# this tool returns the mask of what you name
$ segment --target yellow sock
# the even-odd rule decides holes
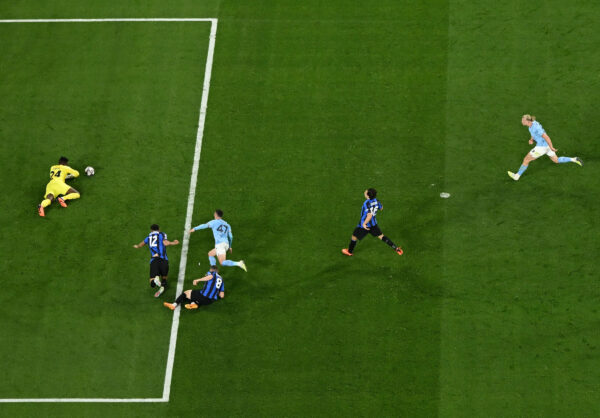
[[[42,209],[43,208],[45,208],[51,204],[51,200],[50,199],[46,199],[41,202]]]
[[[78,193],[71,193],[64,196],[63,195],[63,200],[71,200],[80,198],[80,194]]]

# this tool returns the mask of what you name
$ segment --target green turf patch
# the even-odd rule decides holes
[[[600,339],[595,329],[598,299],[596,267],[592,261],[600,248],[595,236],[598,174],[594,159],[600,148],[588,138],[598,129],[598,119],[590,116],[593,98],[599,86],[597,74],[598,57],[590,53],[595,39],[591,34],[589,16],[598,15],[597,7],[554,2],[533,8],[515,1],[500,9],[494,2],[454,2],[451,7],[447,113],[448,127],[446,177],[453,198],[449,200],[444,225],[444,261],[448,295],[443,304],[440,416],[598,416],[600,405],[593,395],[598,389],[598,350]],[[553,164],[546,156],[533,162],[517,184],[506,175],[506,169],[515,171],[530,148],[528,130],[519,123],[522,113],[536,114],[562,155],[580,156],[589,163],[582,169],[574,164]]]

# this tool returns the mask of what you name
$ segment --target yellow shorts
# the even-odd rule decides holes
[[[47,184],[46,188],[46,192],[44,196],[44,198],[49,194],[51,194],[55,197],[53,198],[57,198],[61,195],[66,195],[69,189],[70,191],[71,187],[71,186],[63,182],[59,181],[51,181]]]

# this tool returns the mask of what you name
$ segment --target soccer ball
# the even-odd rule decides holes
[[[93,167],[89,166],[85,168],[85,172],[87,176],[93,176],[95,173],[95,171]]]

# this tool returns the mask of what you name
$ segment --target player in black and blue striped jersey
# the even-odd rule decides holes
[[[368,234],[375,236],[395,250],[398,255],[402,255],[403,251],[400,247],[395,245],[390,239],[381,232],[376,219],[377,212],[383,210],[382,204],[376,199],[377,191],[372,188],[365,190],[364,195],[366,199],[362,206],[361,213],[361,219],[354,231],[348,248],[342,250],[342,253],[348,256],[352,256],[355,247],[358,240],[361,240]]]
[[[154,224],[150,226],[151,232],[143,241],[138,244],[134,245],[135,249],[148,245],[151,257],[150,262],[150,287],[159,287],[154,296],[158,297],[164,292],[167,282],[169,268],[166,247],[179,244],[179,240],[169,241],[168,242],[166,233],[162,232],[157,224]]]
[[[178,305],[185,304],[185,309],[198,309],[199,306],[209,305],[213,303],[217,300],[225,298],[225,285],[223,279],[218,273],[218,268],[215,266],[211,266],[205,277],[193,280],[193,284],[194,286],[201,282],[204,282],[204,287],[200,290],[196,289],[192,290],[186,290],[177,297],[174,303],[170,303],[164,302],[164,306],[172,310],[176,309]]]

